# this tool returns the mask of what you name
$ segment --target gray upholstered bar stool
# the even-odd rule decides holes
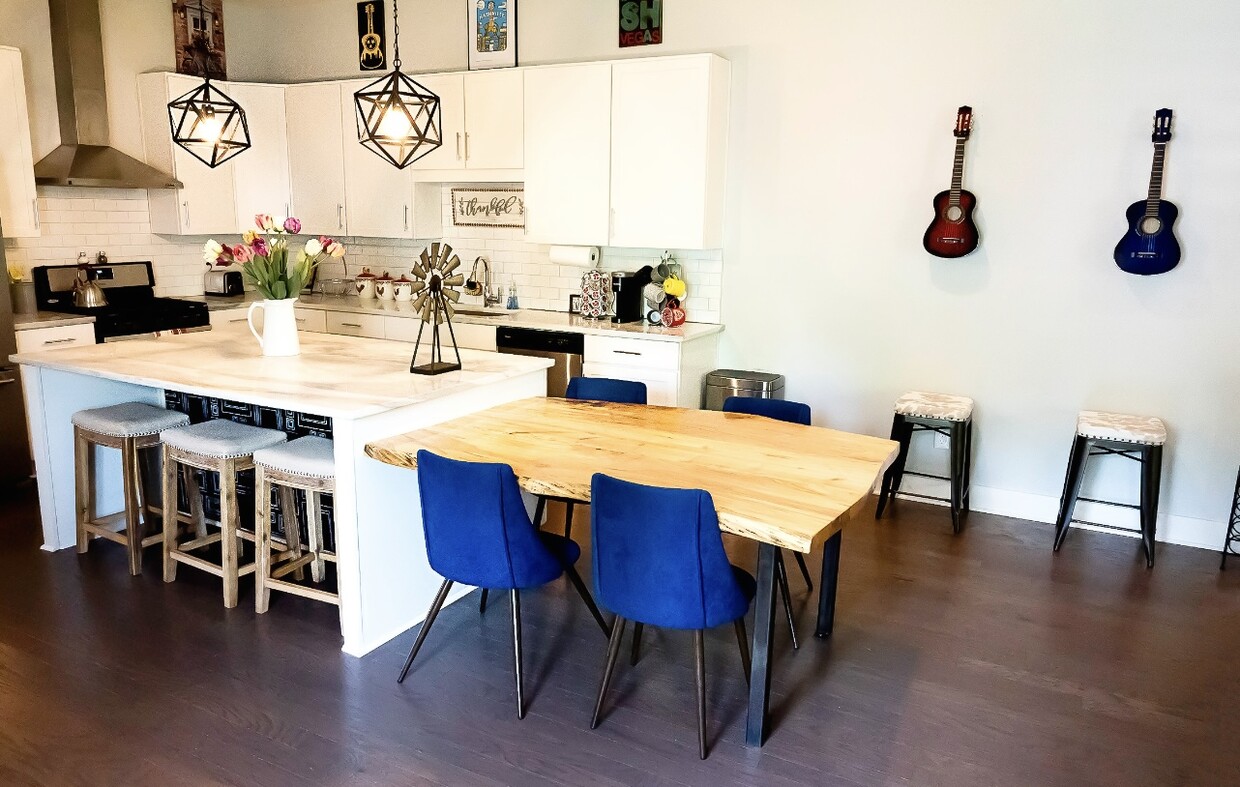
[[[150,513],[160,513],[160,508],[150,505],[143,486],[141,451],[159,447],[161,432],[188,425],[190,417],[181,413],[138,402],[129,402],[106,407],[79,411],[71,417],[74,429],[76,497],[76,533],[78,553],[87,553],[92,535],[126,545],[128,552],[130,574],[135,576],[141,573],[142,549],[162,541],[162,534],[144,535]],[[101,518],[97,513],[95,495],[95,453],[92,446],[102,446],[119,450],[121,454],[124,509]],[[117,533],[114,527],[123,521],[125,529]]]
[[[174,582],[178,561],[223,578],[224,607],[231,608],[237,606],[239,577],[254,571],[255,564],[239,565],[241,535],[236,485],[237,473],[253,468],[253,452],[285,442],[287,436],[282,432],[237,423],[227,420],[213,420],[162,433],[163,476],[162,493],[165,510],[176,506],[178,466],[185,466],[218,473],[220,482],[220,511],[219,532],[204,536],[200,534],[190,541],[179,543],[175,520],[166,520],[163,534],[164,582]],[[221,560],[218,564],[189,552],[218,542],[221,546]]]
[[[1057,523],[1054,551],[1059,552],[1072,522],[1077,500],[1139,510],[1140,531],[1148,568],[1154,566],[1157,514],[1161,477],[1162,449],[1168,438],[1164,422],[1156,417],[1139,416],[1093,411],[1083,411],[1078,415],[1077,428],[1069,461]],[[1121,456],[1140,463],[1140,503],[1135,505],[1080,496],[1084,468],[1089,458],[1104,455]],[[1080,522],[1109,530],[1131,533],[1131,528],[1123,528],[1091,522]]]
[[[304,566],[310,565],[313,582],[322,582],[325,574],[325,561],[336,561],[335,553],[325,550],[321,509],[321,494],[334,492],[334,457],[332,440],[318,437],[303,437],[284,444],[255,451],[254,458],[256,473],[256,508],[255,529],[258,566],[256,572],[256,613],[267,612],[272,589],[337,605],[340,601],[337,593],[281,579],[291,573],[299,579]],[[278,539],[273,536],[270,503],[273,486],[280,489],[280,506],[285,530],[284,551],[278,549]],[[303,553],[293,490],[302,490],[306,496],[308,550]]]
[[[899,493],[904,474],[949,481],[948,498],[916,493],[906,492],[905,496],[947,502],[950,507],[953,531],[958,534],[962,527],[961,518],[969,513],[969,502],[974,402],[971,398],[954,395],[911,391],[896,400],[890,439],[899,443],[900,447],[897,459],[884,475],[875,517],[880,518],[891,498]],[[928,431],[948,437],[950,449],[949,472],[946,476],[906,470],[912,437],[916,431]]]

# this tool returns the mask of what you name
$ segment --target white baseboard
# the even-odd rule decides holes
[[[970,508],[974,511],[1052,524],[1058,515],[1059,498],[1035,494],[974,485],[970,495]],[[1176,515],[1160,514],[1158,518],[1157,541],[1205,549],[1216,552],[1221,549],[1227,530],[1228,522],[1200,519]],[[1075,518],[1117,527],[1137,529],[1137,512],[1133,509],[1125,509],[1079,501],[1073,514]],[[901,486],[906,492],[946,496],[947,482],[906,475]],[[1075,523],[1073,527],[1095,530],[1100,528]],[[947,504],[910,497],[907,499],[941,505]]]

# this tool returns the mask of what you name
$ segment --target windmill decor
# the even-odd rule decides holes
[[[415,262],[412,273],[416,281],[413,288],[418,295],[413,303],[414,310],[420,313],[422,324],[419,328],[414,354],[410,369],[411,373],[433,375],[461,369],[460,357],[450,319],[455,312],[453,304],[459,302],[461,295],[457,288],[464,283],[464,274],[454,273],[462,263],[449,244],[436,242],[421,252],[419,261]],[[424,330],[429,323],[432,329],[430,362],[418,365],[417,358]],[[440,334],[440,325],[446,323],[456,359],[455,363],[444,360]]]

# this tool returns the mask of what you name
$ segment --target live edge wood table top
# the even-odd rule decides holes
[[[713,496],[722,531],[798,552],[810,552],[839,531],[898,453],[898,444],[889,440],[817,427],[809,427],[756,416],[711,411],[548,398],[533,398],[512,402],[436,426],[367,444],[366,454],[388,464],[415,469],[417,451],[423,449],[458,460],[511,464],[523,487],[534,494],[589,501],[591,476],[598,472],[634,482],[658,486],[705,489]]]

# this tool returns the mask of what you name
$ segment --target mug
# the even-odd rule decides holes
[[[376,284],[374,278],[357,278],[354,283],[355,290],[359,298],[366,299],[374,299],[376,296]]]
[[[386,301],[390,301],[394,300],[394,281],[390,279],[376,279],[374,286],[374,290],[377,297],[382,300]]]
[[[391,283],[395,302],[408,302],[412,300],[413,290],[413,282],[406,280],[399,280]]]

